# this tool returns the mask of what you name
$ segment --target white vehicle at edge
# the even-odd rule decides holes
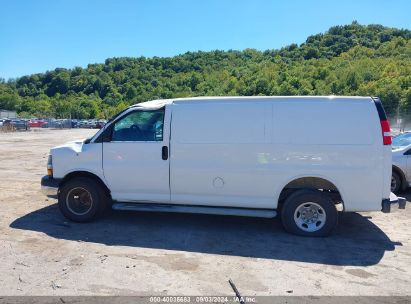
[[[48,176],[43,177],[41,184],[45,192],[58,194],[59,208],[69,220],[81,222],[89,221],[99,215],[107,206],[117,210],[130,210],[197,213],[265,217],[275,217],[279,211],[286,231],[301,235],[326,236],[336,227],[338,216],[336,205],[341,203],[344,211],[377,211],[390,212],[391,203],[399,203],[401,208],[405,207],[405,200],[399,199],[390,192],[391,170],[391,141],[389,125],[379,98],[363,97],[332,97],[205,97],[150,101],[132,106],[117,115],[91,139],[69,143],[51,149],[48,165]]]
[[[396,193],[405,190],[411,186],[411,133],[407,132],[397,136],[398,137],[393,138],[392,147],[392,172],[391,187],[391,191]]]

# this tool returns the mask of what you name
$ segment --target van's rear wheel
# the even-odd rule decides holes
[[[285,201],[282,207],[281,216],[282,222],[286,231],[295,234],[305,236],[328,236],[336,226],[338,221],[338,213],[334,203],[326,193],[318,190],[298,190],[289,196]]]
[[[58,201],[59,207],[64,216],[69,219],[76,222],[84,222],[91,221],[102,213],[105,208],[107,200],[107,196],[101,186],[91,178],[83,177],[78,177],[70,180],[63,185],[60,189],[58,197]]]

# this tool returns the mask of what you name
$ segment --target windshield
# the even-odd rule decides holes
[[[411,145],[411,133],[404,133],[393,138],[392,141],[392,150],[397,149],[405,147],[409,145]]]

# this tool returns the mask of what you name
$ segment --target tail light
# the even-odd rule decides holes
[[[374,101],[377,111],[378,112],[381,126],[383,142],[383,145],[390,145],[392,144],[391,133],[388,119],[387,119],[385,111],[379,98],[377,97],[372,97]]]
[[[383,140],[383,144],[386,145],[391,145],[392,143],[390,128],[388,120],[381,120],[381,125]]]

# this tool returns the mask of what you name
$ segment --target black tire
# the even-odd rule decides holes
[[[392,173],[391,188],[391,192],[396,193],[400,192],[401,188],[402,182],[400,175],[395,171],[393,169]]]
[[[87,177],[77,177],[68,181],[61,186],[58,196],[58,204],[61,211],[65,217],[74,222],[88,222],[100,216],[104,211],[108,201],[108,197],[102,186],[99,183],[92,179]]]
[[[322,237],[327,236],[336,228],[338,221],[338,212],[331,198],[324,192],[317,190],[298,190],[288,197],[287,197],[282,206],[281,211],[281,218],[284,229],[290,233],[302,236]]]

